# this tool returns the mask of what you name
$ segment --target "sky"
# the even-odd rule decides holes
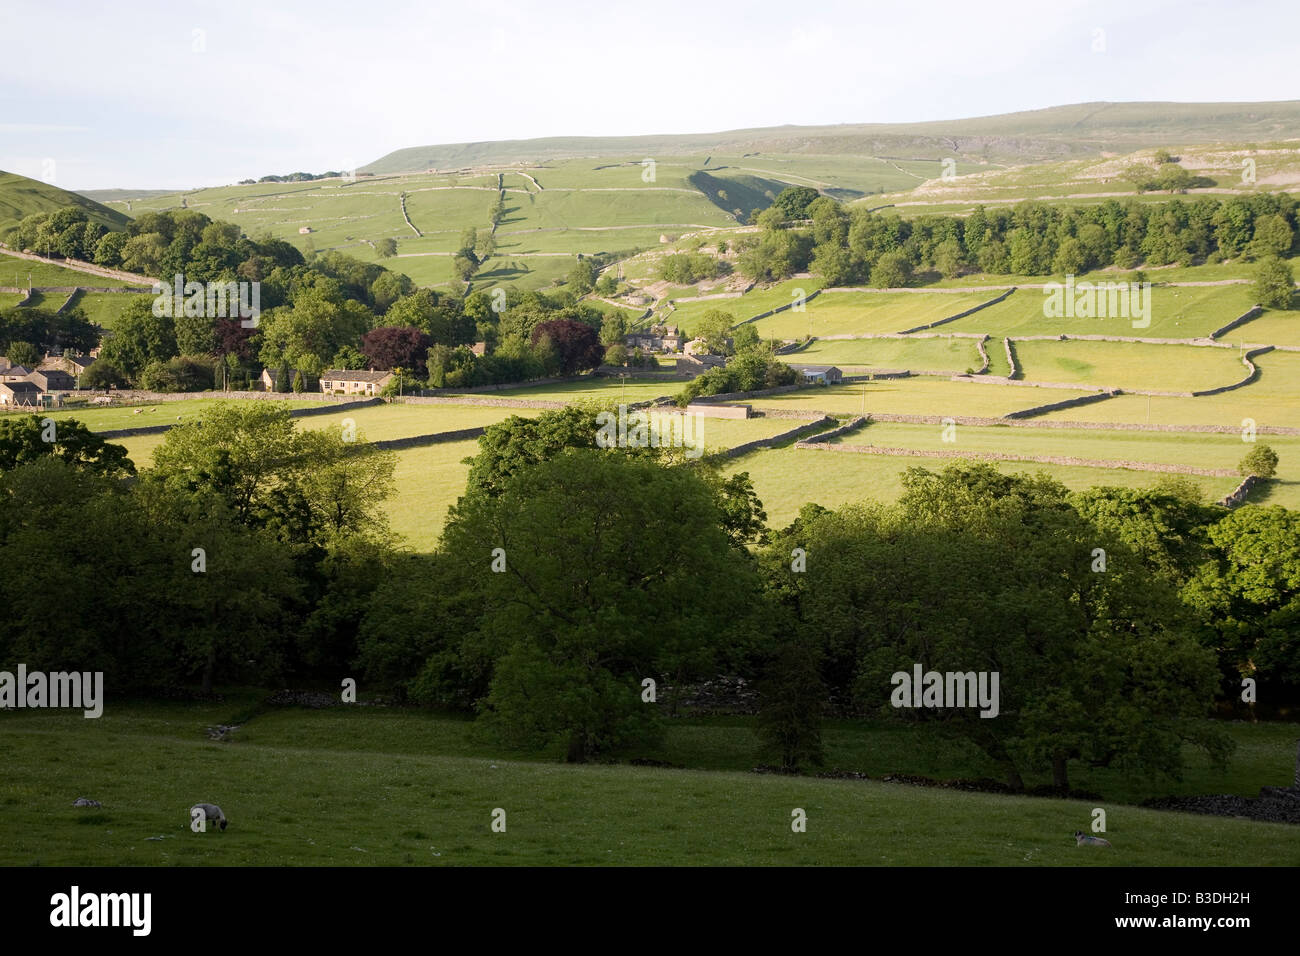
[[[1294,0],[1180,0],[992,0],[702,3],[697,0],[403,2],[268,2],[170,0],[101,4],[60,0],[0,0],[0,168],[70,188],[192,188],[297,171],[352,170],[399,147],[550,136],[710,132],[761,126],[920,121],[980,116],[1091,101],[1247,102],[1300,99],[1295,53],[1300,7]]]

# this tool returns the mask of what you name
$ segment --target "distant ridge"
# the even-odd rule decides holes
[[[856,154],[915,159],[936,159],[947,156],[998,162],[1033,162],[1083,157],[1109,150],[1128,151],[1149,146],[1227,141],[1272,141],[1300,137],[1300,100],[1250,103],[1087,103],[975,118],[899,124],[850,124],[823,126],[779,126],[696,134],[659,134],[613,137],[562,137],[419,146],[396,150],[361,168],[365,172],[383,174],[592,156],[684,155],[707,152],[750,153]]]

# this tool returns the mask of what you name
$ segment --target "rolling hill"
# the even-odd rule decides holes
[[[65,206],[74,205],[83,208],[91,220],[99,223],[111,230],[122,230],[130,220],[128,216],[77,193],[13,173],[0,170],[0,230],[15,224],[27,216],[35,213],[52,211]]]

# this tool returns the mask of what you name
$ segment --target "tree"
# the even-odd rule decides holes
[[[14,341],[9,344],[6,356],[13,365],[35,368],[40,362],[42,358],[40,351],[31,343],[23,341]]]
[[[730,331],[736,320],[732,314],[715,308],[706,310],[695,325],[694,336],[703,341],[709,354],[720,355],[731,355],[732,347]]]
[[[334,356],[330,368],[340,370],[364,370],[367,366],[367,360],[358,349],[345,345]]]
[[[765,743],[780,754],[781,768],[788,772],[796,771],[806,764],[822,765],[824,758],[819,721],[826,705],[826,689],[818,673],[818,653],[815,647],[806,647],[795,641],[787,641],[781,645],[773,659],[769,662],[759,689],[758,731]]]
[[[664,468],[650,461],[593,450],[570,450],[507,478],[498,496],[468,495],[452,508],[440,550],[462,564],[479,597],[478,641],[495,658],[489,692],[481,704],[481,719],[509,741],[537,748],[556,748],[568,761],[579,762],[633,744],[655,741],[661,726],[657,709],[641,700],[643,677],[683,679],[708,672],[726,647],[754,592],[755,578],[747,559],[726,544],[711,491],[690,468]],[[495,548],[505,549],[505,572],[487,572]],[[680,534],[682,524],[692,527],[691,535]],[[671,515],[660,505],[672,501]]]
[[[1173,162],[1163,163],[1158,169],[1155,178],[1155,187],[1163,191],[1176,192],[1185,190],[1193,185],[1193,177],[1186,169]]]
[[[1274,476],[1279,459],[1277,454],[1268,444],[1258,444],[1243,458],[1239,465],[1239,473],[1244,476],[1253,476],[1266,479]]]
[[[375,241],[375,249],[377,257],[383,259],[390,258],[396,255],[397,249],[397,243],[395,239],[391,237],[384,237]]]
[[[751,323],[746,323],[738,326],[732,330],[733,348],[737,354],[761,346],[761,339],[756,327]]]
[[[531,344],[536,346],[545,338],[558,353],[559,371],[567,376],[598,367],[604,356],[604,351],[599,341],[597,330],[587,323],[565,319],[556,319],[539,324],[532,333]]]
[[[164,362],[178,354],[174,320],[168,316],[154,316],[150,301],[135,300],[128,304],[114,326],[114,334],[104,345],[99,361],[107,360],[132,379],[152,362]]]
[[[628,357],[627,348],[622,344],[616,343],[607,347],[605,352],[604,363],[608,365],[621,367],[627,364]]]
[[[1274,308],[1289,309],[1295,289],[1294,277],[1290,265],[1274,255],[1262,259],[1256,270],[1253,291],[1260,304]]]
[[[1227,514],[1208,530],[1213,559],[1204,564],[1182,593],[1202,623],[1202,641],[1217,652],[1229,695],[1237,697],[1243,676],[1300,685],[1300,648],[1295,637],[1300,619],[1300,514],[1277,506],[1246,505]]]
[[[1226,754],[1227,738],[1193,719],[1206,715],[1214,697],[1214,660],[1186,634],[1186,614],[1171,583],[1150,573],[1120,542],[1105,535],[1071,508],[1066,489],[1045,476],[1006,476],[990,466],[962,464],[937,474],[913,467],[904,474],[904,493],[897,505],[849,506],[836,513],[813,514],[776,539],[763,558],[766,577],[798,621],[798,634],[822,651],[822,676],[833,692],[854,694],[860,704],[896,720],[921,721],[968,740],[1000,765],[1010,787],[1023,787],[1023,771],[1050,769],[1057,788],[1068,789],[1068,764],[1073,758],[1101,766],[1120,763],[1176,774],[1184,738],[1200,744],[1218,758]],[[894,707],[894,673],[911,674],[918,663],[924,671],[999,674],[998,716],[987,720],[974,707]],[[789,573],[792,548],[803,547],[810,559],[805,574]],[[1100,545],[1109,556],[1105,574],[1094,573],[1092,550]],[[861,568],[872,568],[870,584],[864,587]]]
[[[598,273],[596,266],[590,259],[584,259],[580,257],[568,273],[566,286],[577,296],[582,296],[593,291]]]
[[[0,560],[7,570],[0,583],[8,623],[0,633],[0,659],[26,660],[33,669],[104,671],[107,685],[123,692],[176,687],[198,677],[206,693],[220,680],[277,680],[291,621],[289,612],[301,589],[286,550],[264,537],[232,523],[218,500],[172,493],[146,480],[128,488],[50,458],[0,474]],[[60,542],[58,562],[22,560],[21,555],[37,553],[52,537]],[[196,547],[205,555],[206,574],[191,569]],[[23,517],[38,512],[39,522]]]
[[[0,471],[9,471],[31,462],[53,457],[72,467],[103,477],[121,477],[135,474],[135,467],[128,457],[125,447],[107,442],[75,419],[49,419],[34,415],[0,420]]]
[[[127,377],[113,364],[101,358],[97,360],[83,372],[78,381],[79,387],[93,389],[105,389],[113,387],[121,387],[127,385]]]
[[[879,258],[871,271],[871,284],[878,288],[893,288],[906,286],[911,276],[911,264],[902,250],[886,253]]]
[[[362,339],[361,351],[367,359],[370,368],[390,370],[399,367],[413,369],[418,378],[425,378],[427,374],[425,361],[432,342],[428,336],[416,328],[384,326],[371,330]]]
[[[468,282],[479,269],[479,262],[463,253],[459,253],[453,257],[453,272],[463,281]]]
[[[809,206],[820,198],[820,194],[813,188],[801,186],[790,186],[783,190],[776,198],[772,207],[779,211],[784,220],[801,220],[809,217]]]

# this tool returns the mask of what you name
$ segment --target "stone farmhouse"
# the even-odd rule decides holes
[[[353,394],[371,396],[378,395],[393,377],[392,371],[375,370],[365,371],[339,370],[327,370],[320,375],[321,392],[349,395]]]

